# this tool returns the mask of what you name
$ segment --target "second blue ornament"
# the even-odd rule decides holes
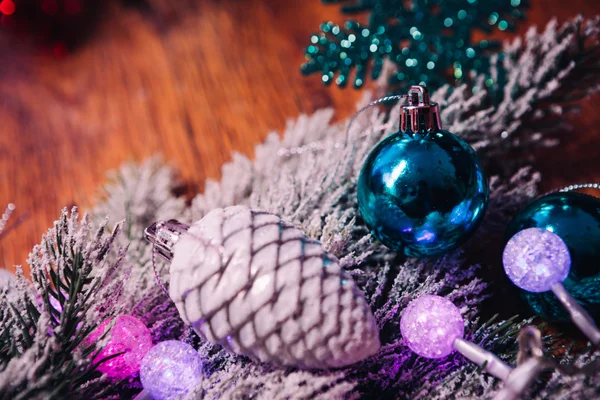
[[[401,107],[400,131],[385,138],[369,154],[362,168],[358,183],[358,202],[361,215],[374,236],[388,247],[412,257],[428,257],[440,255],[459,246],[474,232],[481,221],[488,203],[489,193],[488,180],[473,149],[464,141],[452,133],[441,129],[438,106],[429,100],[427,89],[420,86],[412,86],[408,94],[408,104]]]
[[[572,262],[569,275],[564,281],[564,286],[580,305],[586,309],[596,320],[600,319],[600,198],[586,194],[563,190],[542,196],[534,200],[519,211],[507,228],[504,240],[505,244],[517,232],[530,228],[538,228],[552,232],[561,238],[568,248]],[[567,321],[569,316],[552,292],[535,293],[523,292],[523,296],[534,311],[547,319]]]

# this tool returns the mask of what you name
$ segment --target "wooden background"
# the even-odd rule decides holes
[[[206,177],[218,178],[221,166],[235,149],[247,154],[272,130],[282,130],[286,119],[327,106],[335,107],[338,118],[348,118],[362,92],[323,87],[318,76],[303,78],[298,71],[309,36],[323,20],[344,21],[337,6],[323,6],[318,0],[249,0],[179,1],[151,0],[149,9],[126,7],[117,2],[110,2],[92,35],[77,50],[66,57],[58,59],[25,46],[18,46],[6,35],[0,35],[0,208],[11,201],[17,205],[16,215],[30,214],[25,222],[0,240],[0,265],[13,270],[13,264],[24,264],[28,252],[57,217],[62,207],[76,205],[84,209],[92,204],[107,171],[128,160],[142,160],[158,152],[179,169],[182,178],[201,190]],[[544,173],[543,190],[583,180],[600,180],[600,137],[597,129],[600,119],[596,106],[600,95],[583,104],[583,116],[576,121],[578,128],[561,150],[540,151],[536,167]],[[600,12],[598,0],[533,0],[528,21],[520,26],[516,34],[523,34],[530,25],[543,26],[554,16],[563,21],[580,13],[590,17]],[[515,34],[501,33],[500,37],[509,38]]]

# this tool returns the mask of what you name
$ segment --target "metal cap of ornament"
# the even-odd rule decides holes
[[[407,99],[407,104],[401,106],[401,110],[400,131],[405,132],[409,131],[414,132],[434,130],[439,130],[442,126],[439,113],[438,104],[434,102],[430,102],[429,94],[427,88],[422,86],[411,86],[408,92]]]
[[[183,320],[207,341],[217,344],[234,353],[247,356],[260,361],[280,365],[322,369],[341,367],[358,362],[376,353],[380,345],[377,325],[363,294],[348,273],[341,268],[338,260],[323,249],[321,243],[308,237],[295,227],[284,222],[274,214],[241,206],[214,210],[189,227],[176,221],[154,224],[146,230],[146,238],[156,246],[158,254],[171,262],[169,294],[176,305]]]

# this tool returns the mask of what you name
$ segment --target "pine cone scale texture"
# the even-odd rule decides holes
[[[240,206],[212,211],[190,228],[189,232],[181,237],[175,248],[175,256],[172,263],[170,293],[186,323],[190,323],[202,337],[229,350],[264,362],[308,368],[328,368],[346,366],[375,354],[379,347],[378,330],[372,313],[361,292],[347,273],[341,269],[338,260],[325,252],[320,243],[309,238],[298,229],[281,221],[279,217],[269,213]]]

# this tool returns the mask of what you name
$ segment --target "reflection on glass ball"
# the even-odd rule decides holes
[[[174,340],[159,343],[149,352],[142,362],[140,373],[141,381],[145,390],[149,392],[153,399],[158,400],[166,400],[177,399],[185,395],[199,384],[202,378],[202,361],[201,357],[193,347],[185,343]]]
[[[571,260],[567,246],[560,237],[549,231],[537,228],[529,228],[519,232],[510,239],[506,245],[503,254],[503,262],[505,271],[511,281],[520,288],[532,292],[543,292],[551,290],[552,285],[563,281],[569,273]]]
[[[421,356],[428,358],[443,358],[454,351],[453,342],[458,338],[464,338],[464,321],[459,309],[449,300],[440,296],[432,295],[426,295],[413,300],[403,312],[400,323],[401,334],[410,349]]]
[[[117,319],[112,329],[109,334],[109,339],[106,345],[96,358],[96,362],[115,354],[123,353],[100,364],[96,369],[112,378],[123,379],[131,376],[138,372],[142,360],[152,347],[152,339],[151,334],[147,327],[138,319],[132,316],[126,315],[120,315]],[[93,341],[98,340],[105,331],[111,320],[107,319],[88,337],[87,341]]]

